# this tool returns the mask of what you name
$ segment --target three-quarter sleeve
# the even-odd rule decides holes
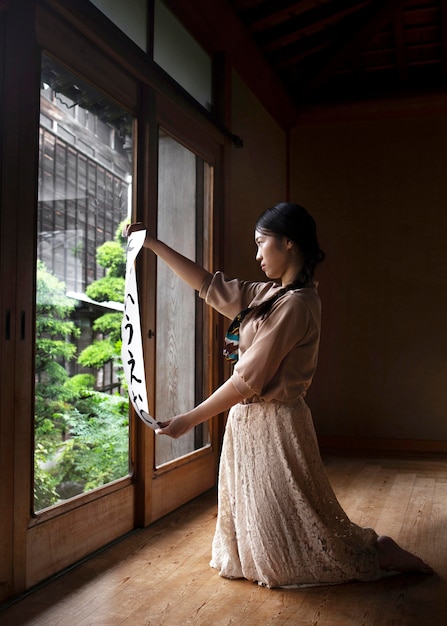
[[[278,285],[271,282],[261,283],[257,282],[241,281],[237,279],[229,279],[221,272],[219,271],[208,277],[203,283],[199,292],[199,296],[207,303],[227,318],[232,319],[240,312],[258,301],[270,296],[278,289]]]

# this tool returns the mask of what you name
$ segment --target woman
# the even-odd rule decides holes
[[[401,548],[389,537],[379,537],[372,529],[359,527],[350,521],[340,506],[329,483],[320,456],[310,411],[304,400],[316,369],[320,332],[320,301],[313,278],[315,267],[325,257],[318,245],[314,220],[302,206],[283,202],[262,213],[255,227],[256,258],[269,281],[258,283],[228,280],[220,271],[213,275],[148,234],[144,245],[160,257],[210,305],[233,321],[227,334],[226,356],[235,363],[232,376],[206,400],[188,412],[162,422],[158,433],[176,438],[215,415],[230,408],[220,463],[218,520],[213,544],[211,565],[227,578],[246,578],[269,587],[333,584],[354,580],[374,581],[388,571],[433,571],[422,560]],[[127,228],[126,235],[142,226],[135,223]]]

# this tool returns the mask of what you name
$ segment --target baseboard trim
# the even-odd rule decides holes
[[[367,452],[382,453],[380,452],[430,454],[447,454],[447,441],[437,440],[404,439],[382,438],[352,437],[323,436],[319,436],[318,439],[321,450],[332,450],[363,453]]]

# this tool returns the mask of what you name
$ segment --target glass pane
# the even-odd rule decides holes
[[[157,332],[156,419],[163,420],[187,411],[203,399],[208,387],[207,346],[207,312],[202,302],[191,288],[183,283],[161,260],[157,266]],[[212,168],[196,155],[161,130],[159,138],[159,187],[158,210],[158,234],[160,238],[182,254],[206,266],[209,253],[209,228],[212,188]],[[158,466],[190,453],[209,444],[209,425],[205,424],[176,440],[165,437],[156,437],[156,465]]]
[[[89,0],[135,43],[146,52],[147,50],[147,4],[148,0],[127,0],[124,2],[121,0]]]
[[[160,0],[156,0],[155,4],[154,27],[154,61],[161,67],[207,110],[211,110],[212,104],[212,63],[210,57],[201,47]]]
[[[129,471],[129,429],[127,393],[123,390],[120,357],[120,328],[123,306],[125,262],[125,242],[121,240],[121,224],[130,214],[133,118],[114,103],[47,57],[42,56],[39,170],[39,192],[37,238],[35,444],[34,510],[43,509],[127,475]]]

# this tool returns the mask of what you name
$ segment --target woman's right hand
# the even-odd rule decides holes
[[[196,290],[199,291],[204,282],[211,274],[195,262],[186,257],[158,239],[146,230],[146,234],[144,243],[144,247],[152,251],[168,265],[179,277]],[[128,225],[123,228],[123,237],[129,237],[132,232],[147,229],[141,222],[136,222]]]
[[[152,245],[157,241],[156,237],[155,237],[148,232],[145,225],[140,222],[135,222],[137,223],[132,223],[125,226],[123,230],[122,237],[128,237],[134,232],[142,230],[146,230],[146,235],[144,243],[144,247],[152,249]]]
[[[146,228],[143,223],[139,222],[135,223],[128,224],[124,227],[122,235],[124,237],[129,237],[131,233],[140,230],[145,230]]]

